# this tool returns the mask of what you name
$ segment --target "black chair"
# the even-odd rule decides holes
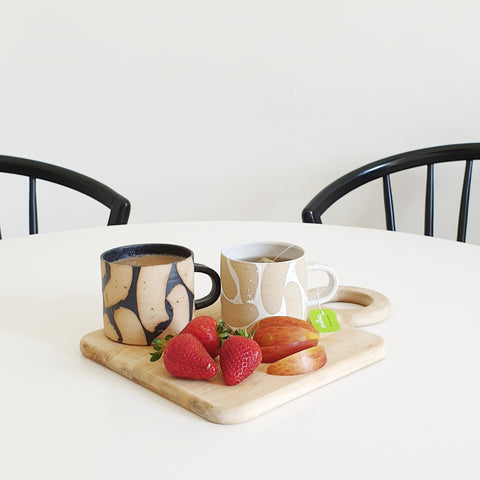
[[[302,212],[302,220],[306,223],[322,223],[321,217],[328,208],[343,196],[355,189],[373,180],[383,178],[383,191],[386,225],[386,229],[396,231],[390,174],[420,166],[427,166],[424,235],[433,236],[434,192],[434,164],[444,162],[465,161],[465,169],[460,204],[457,234],[457,241],[466,242],[466,237],[469,201],[473,162],[475,160],[480,159],[480,143],[471,143],[441,146],[416,150],[388,157],[365,165],[341,177],[320,191],[305,207]]]
[[[36,189],[36,180],[39,179],[58,184],[77,191],[90,197],[101,203],[110,209],[110,213],[107,225],[114,225],[127,224],[130,212],[130,202],[124,197],[113,190],[109,187],[96,180],[89,177],[68,169],[42,162],[16,157],[0,155],[0,172],[20,175],[29,177],[29,233],[34,234],[38,233],[38,217]]]

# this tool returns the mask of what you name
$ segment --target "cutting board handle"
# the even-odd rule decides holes
[[[339,321],[346,324],[356,327],[366,326],[382,322],[389,317],[391,308],[390,301],[382,294],[376,291],[360,287],[350,286],[339,286],[336,293],[329,303],[346,303],[357,304],[363,308],[351,308],[345,307],[335,308],[335,306],[330,307],[328,303],[321,306],[325,307],[332,308],[335,312]]]

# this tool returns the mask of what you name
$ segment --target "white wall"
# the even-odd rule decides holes
[[[480,3],[473,0],[366,1],[345,0],[291,1],[99,0],[0,0],[0,153],[37,159],[74,169],[103,181],[129,198],[133,206],[130,223],[198,219],[236,219],[300,221],[302,207],[321,187],[357,166],[395,153],[428,146],[480,140],[480,65],[478,61]],[[45,207],[39,223],[42,231],[104,223],[104,209],[92,204],[76,220],[67,218],[68,199],[59,205],[53,198],[54,190],[46,189],[38,194]],[[324,221],[382,227],[383,222],[375,185],[326,217]],[[21,196],[0,178],[0,224],[5,238],[26,233],[26,220],[15,217],[12,198]],[[415,173],[415,188],[399,194],[407,213],[398,216],[399,230],[422,231],[422,219],[411,214],[423,208],[423,180]],[[480,175],[475,174],[470,215],[470,241],[480,243],[480,191]],[[438,217],[440,234],[450,239],[456,235],[454,221]],[[451,172],[437,174],[441,183],[449,185]],[[402,191],[407,182],[403,176],[393,186]],[[456,217],[456,205],[445,204]],[[377,213],[373,220],[368,219],[371,208]]]

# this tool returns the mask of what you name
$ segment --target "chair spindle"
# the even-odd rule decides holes
[[[29,228],[30,234],[38,234],[38,216],[37,209],[36,186],[36,180],[34,177],[30,177],[29,180]]]
[[[467,228],[468,212],[471,182],[473,162],[471,159],[466,161],[464,176],[460,206],[459,216],[459,220],[457,234],[457,240],[464,242],[466,241],[466,232]]]
[[[383,187],[384,201],[385,211],[386,225],[388,230],[395,231],[395,225],[394,210],[392,193],[391,186],[390,177],[388,174],[383,177]]]
[[[424,234],[428,236],[433,236],[434,210],[434,164],[428,164],[427,167],[426,195],[425,200],[425,211],[424,230]]]

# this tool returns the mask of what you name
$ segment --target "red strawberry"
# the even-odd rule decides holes
[[[203,345],[212,358],[214,358],[219,355],[221,344],[221,339],[217,331],[217,321],[209,316],[200,316],[191,320],[187,325],[180,333],[190,333],[200,340]]]
[[[204,379],[211,378],[216,375],[218,368],[215,362],[208,353],[199,339],[189,333],[185,333],[169,339],[165,347],[163,354],[164,364],[168,372],[177,377],[193,379]]]
[[[244,336],[233,335],[225,341],[220,351],[220,364],[226,385],[236,385],[252,374],[257,367],[261,363],[262,357],[260,346],[252,339]]]

